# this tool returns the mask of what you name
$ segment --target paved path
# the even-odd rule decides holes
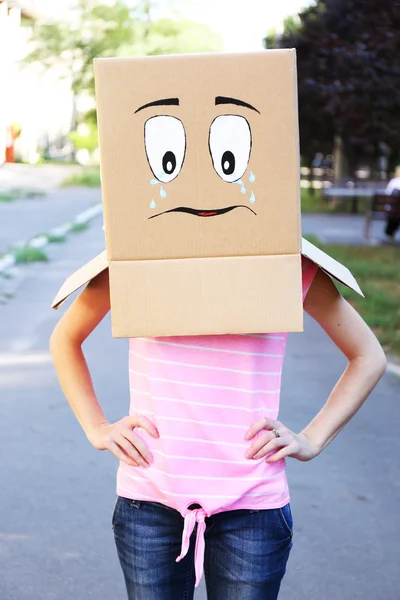
[[[49,246],[52,261],[47,265],[34,265],[22,271],[17,296],[0,309],[0,600],[89,600],[125,600],[124,587],[114,548],[110,522],[114,499],[116,463],[112,456],[92,449],[85,439],[59,389],[48,352],[48,338],[59,316],[48,307],[60,283],[67,274],[98,252],[103,246],[102,221],[98,218],[86,232],[73,236],[67,244]],[[388,374],[356,417],[321,457],[307,464],[288,461],[295,526],[294,547],[279,600],[398,600],[400,585],[399,559],[400,445],[398,431],[400,382]],[[298,431],[319,409],[344,365],[343,359],[315,324],[307,320],[305,333],[291,335],[284,372],[281,419]],[[101,403],[110,419],[119,419],[128,410],[127,341],[110,338],[110,324],[107,318],[84,346]],[[205,600],[204,582],[195,600]]]
[[[5,253],[16,243],[23,243],[38,234],[49,232],[52,228],[57,227],[72,219],[79,213],[93,205],[101,202],[101,192],[99,188],[79,188],[68,187],[57,190],[51,191],[45,196],[38,198],[16,200],[9,203],[0,202],[0,254]]]
[[[320,240],[327,243],[359,245],[367,244],[364,238],[365,216],[345,214],[340,215],[318,214],[304,214],[302,217],[302,234],[313,234],[318,236]],[[384,238],[385,221],[374,221],[371,228],[371,242],[375,244],[380,244]],[[396,242],[400,245],[400,231],[396,238]]]
[[[5,192],[15,188],[24,189],[46,191],[55,189],[67,178],[72,174],[83,170],[79,165],[64,165],[46,164],[38,165],[16,164],[9,164],[7,163],[0,166],[0,192]]]

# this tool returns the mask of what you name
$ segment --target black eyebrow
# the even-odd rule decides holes
[[[226,104],[232,104],[245,107],[255,111],[261,115],[260,111],[250,104],[241,100],[234,98],[227,97],[221,96],[217,96],[215,100],[215,104],[217,105]]]
[[[177,98],[165,98],[167,99],[162,99],[151,102],[144,105],[138,108],[135,112],[135,114],[141,110],[142,110],[149,107],[156,106],[174,105],[179,106],[179,99]]]

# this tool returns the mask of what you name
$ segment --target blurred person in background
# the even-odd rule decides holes
[[[387,195],[396,196],[400,196],[400,165],[398,165],[395,170],[394,175],[387,185],[385,192]],[[398,230],[400,226],[400,218],[388,216],[385,232],[387,241],[393,241]],[[399,201],[400,204],[400,198]]]

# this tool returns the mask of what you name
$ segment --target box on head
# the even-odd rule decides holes
[[[108,267],[110,278],[112,331],[114,337],[135,337],[301,331],[303,326],[301,253],[318,264],[327,272],[359,293],[360,289],[348,269],[301,238],[296,58],[294,50],[278,50],[243,54],[208,54],[129,58],[97,59],[95,63],[106,250],[67,279],[52,304],[55,309],[70,295]]]

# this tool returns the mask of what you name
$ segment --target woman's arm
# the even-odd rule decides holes
[[[386,366],[386,357],[378,341],[373,333],[353,307],[340,295],[330,277],[319,270],[313,284],[305,301],[304,308],[320,325],[349,361],[347,367],[331,393],[326,404],[303,432],[322,451],[337,435],[358,410],[370,394],[385,372]]]
[[[108,422],[96,397],[88,367],[82,349],[82,344],[102,320],[110,309],[108,270],[93,279],[63,316],[55,328],[50,340],[50,348],[61,387],[75,415],[91,443],[99,450],[108,449],[118,458],[133,466],[147,466],[152,457],[146,445],[133,430],[137,425],[143,428],[154,437],[158,437],[158,431],[146,417],[126,417],[114,424]]]
[[[323,407],[301,433],[295,434],[279,422],[268,419],[262,419],[253,424],[247,434],[246,439],[250,440],[262,429],[266,430],[251,446],[246,458],[260,458],[270,452],[275,451],[266,461],[273,462],[287,456],[292,456],[300,460],[309,460],[319,454],[336,436],[351,419],[367,398],[385,372],[386,364],[385,354],[375,336],[356,311],[341,296],[330,278],[322,270],[318,271],[304,303],[304,308],[320,325],[336,345],[348,359],[348,365]],[[280,437],[276,438],[271,429],[277,429]]]

